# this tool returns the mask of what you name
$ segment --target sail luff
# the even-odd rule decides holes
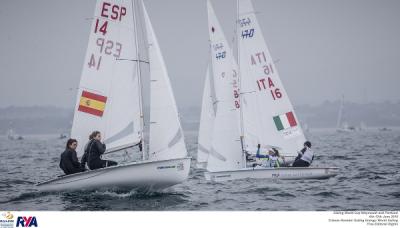
[[[246,145],[244,134],[244,121],[243,117],[242,100],[242,81],[241,77],[240,64],[238,64],[238,71],[239,91],[239,97],[240,107],[239,111],[240,117],[239,123],[240,127],[240,139],[244,162],[243,163],[246,168],[246,164],[247,165],[245,153],[246,153],[244,146]],[[240,41],[239,32],[239,0],[237,0],[236,3],[236,9],[237,7],[236,16],[236,21],[235,26],[236,36],[237,44],[236,42],[237,58],[237,62],[240,63],[240,54],[239,39]]]
[[[138,35],[137,28],[137,24],[138,20],[136,15],[135,4],[135,0],[131,0],[132,8],[133,25],[135,37],[136,55],[136,61],[137,65],[136,70],[138,84],[138,88],[140,116],[140,120],[141,132],[140,131],[141,138],[142,160],[145,160],[146,149],[145,145],[144,128],[144,124],[143,103],[143,96],[141,78],[142,77],[141,72],[141,59],[139,49]]]

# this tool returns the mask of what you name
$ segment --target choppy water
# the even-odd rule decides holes
[[[307,180],[299,181],[277,180],[255,180],[249,179],[217,183],[212,183],[205,181],[202,170],[195,169],[193,161],[189,179],[185,182],[169,189],[162,193],[147,195],[130,192],[104,192],[92,191],[88,192],[40,193],[35,190],[34,184],[52,177],[60,172],[58,167],[59,155],[62,151],[64,146],[64,140],[59,140],[56,135],[40,136],[31,136],[22,141],[10,141],[3,137],[0,140],[0,210],[400,210],[400,131],[396,130],[384,132],[373,130],[361,132],[345,133],[338,133],[326,130],[309,133],[308,138],[313,142],[316,159],[312,166],[320,166],[324,165],[340,167],[341,173],[336,177],[326,180]],[[197,132],[186,132],[186,141],[190,154],[195,158],[197,143]]]

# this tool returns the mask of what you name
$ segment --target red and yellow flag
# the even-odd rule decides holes
[[[97,116],[102,117],[105,107],[107,99],[107,97],[96,94],[86,91],[82,91],[82,95],[81,96],[79,105],[78,110],[79,111],[91,114]]]

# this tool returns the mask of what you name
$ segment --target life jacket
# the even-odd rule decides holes
[[[275,156],[272,156],[271,159],[271,167],[280,167],[279,157]]]
[[[314,156],[313,150],[312,152],[311,148],[307,148],[305,152],[303,154],[300,159],[305,161],[309,163],[310,164],[311,164]]]
[[[271,167],[271,161],[269,157],[265,157],[267,158],[258,158],[261,166],[264,167]]]

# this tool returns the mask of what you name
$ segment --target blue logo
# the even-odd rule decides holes
[[[25,216],[18,216],[16,224],[16,227],[38,227],[38,225],[37,220],[35,216],[31,216],[27,217]]]

